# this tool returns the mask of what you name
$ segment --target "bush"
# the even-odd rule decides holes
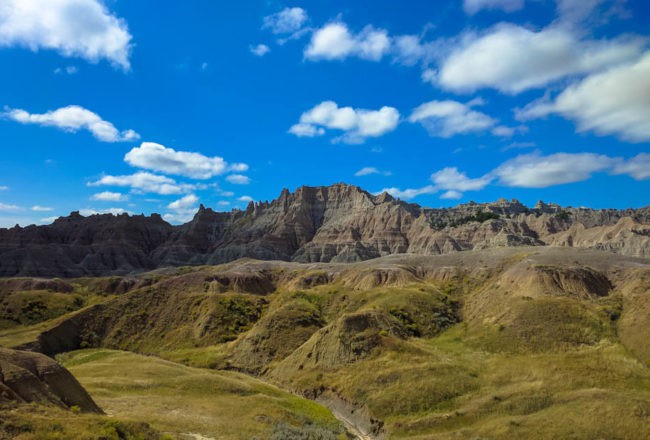
[[[324,427],[311,424],[306,424],[302,426],[294,426],[284,422],[280,422],[275,425],[270,440],[336,440],[338,435],[334,432]]]

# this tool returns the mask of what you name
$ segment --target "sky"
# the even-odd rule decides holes
[[[245,208],[250,200],[274,200],[284,188],[350,183],[376,194],[386,191],[398,198],[432,208],[515,198],[532,207],[539,199],[568,206],[603,208],[641,207],[650,204],[650,4],[645,0],[412,0],[304,1],[242,0],[236,2],[204,0],[0,0],[0,227],[48,223],[75,210],[86,216],[98,213],[160,214],[172,224],[190,221],[200,203],[219,211]]]

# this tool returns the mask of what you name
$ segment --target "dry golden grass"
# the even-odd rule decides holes
[[[310,423],[322,426],[334,432],[340,431],[338,423],[328,410],[318,404],[290,394],[275,387],[239,373],[192,368],[157,358],[123,352],[99,349],[73,352],[60,356],[62,363],[70,370],[96,401],[108,414],[124,420],[145,421],[161,431],[176,436],[192,433],[210,438],[227,439],[247,439],[268,437],[277,423],[284,421],[294,424]]]

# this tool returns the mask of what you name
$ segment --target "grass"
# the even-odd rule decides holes
[[[64,440],[73,439],[96,440],[172,440],[167,436],[163,435],[145,423],[139,422],[126,422],[100,415],[82,414],[75,411],[69,411],[56,407],[37,404],[15,404],[5,403],[0,405],[0,438],[9,438],[17,440]]]
[[[154,428],[176,437],[182,434],[195,433],[211,438],[232,439],[268,438],[277,423],[283,422],[292,425],[312,424],[337,435],[341,434],[339,424],[330,411],[315,403],[288,393],[260,381],[238,373],[193,368],[156,358],[125,352],[100,349],[89,349],[60,355],[59,360],[70,370],[96,401],[108,414],[126,420],[148,421]]]
[[[102,407],[122,420],[147,421],[157,430],[174,435],[193,433],[216,438],[309,438],[327,432],[339,435],[337,423],[326,409],[237,372],[213,370],[232,368],[252,372],[292,390],[316,397],[323,389],[365,409],[383,422],[391,438],[421,439],[428,438],[627,439],[650,438],[650,374],[643,349],[647,341],[647,285],[646,272],[605,272],[615,288],[602,296],[582,292],[592,279],[571,266],[561,268],[562,282],[548,286],[528,276],[538,254],[518,254],[488,268],[480,259],[478,269],[446,266],[442,279],[415,280],[406,266],[383,271],[365,267],[357,273],[347,272],[329,283],[323,273],[308,271],[265,295],[207,289],[208,269],[202,268],[181,275],[161,273],[159,282],[117,297],[107,308],[111,326],[102,344],[154,354],[164,359],[102,349],[79,351],[60,357]],[[29,339],[46,323],[0,331],[0,344]],[[378,320],[365,330],[354,326],[364,315]],[[508,268],[519,265],[512,278],[500,277]]]

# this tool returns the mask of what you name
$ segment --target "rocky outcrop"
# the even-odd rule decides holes
[[[650,256],[650,207],[633,210],[595,210],[584,208],[566,208],[540,201],[534,208],[529,208],[514,200],[501,199],[494,203],[478,204],[472,202],[452,208],[430,209],[397,200],[385,193],[375,196],[355,186],[338,184],[327,187],[300,187],[293,193],[283,190],[279,198],[271,202],[250,203],[245,211],[219,212],[201,206],[191,222],[173,227],[156,214],[149,217],[107,214],[84,217],[77,213],[57,219],[52,225],[0,229],[0,276],[54,276],[65,277],[125,274],[168,266],[218,264],[244,257],[266,260],[280,260],[302,262],[353,262],[399,253],[434,255],[466,250],[498,247],[551,245],[602,249],[630,256]]]
[[[0,401],[11,401],[23,403],[49,403],[65,408],[77,407],[83,411],[89,412],[102,413],[101,409],[99,408],[80,384],[67,370],[52,359],[43,354],[0,348]]]

